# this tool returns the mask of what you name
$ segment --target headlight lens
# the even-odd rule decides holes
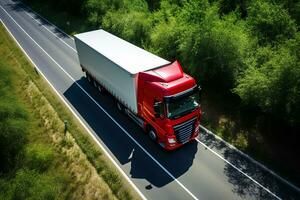
[[[172,144],[175,143],[176,143],[176,142],[175,138],[168,138],[168,143]]]

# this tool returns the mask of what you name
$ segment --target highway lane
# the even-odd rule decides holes
[[[32,13],[26,12],[19,3],[8,1],[0,1],[7,13],[0,9],[1,18],[18,41],[47,78],[87,125],[93,133],[98,135],[100,141],[110,152],[119,165],[144,195],[150,199],[192,199],[194,196],[199,199],[240,199],[244,198],[251,199],[272,199],[276,197],[249,179],[208,150],[202,145],[196,142],[191,143],[174,152],[165,152],[152,143],[146,137],[139,128],[126,117],[118,113],[109,96],[100,96],[85,80],[78,64],[76,53],[70,47],[74,47],[73,41],[60,32],[53,26],[40,19]],[[259,183],[267,187],[284,199],[292,199],[300,195],[284,185],[276,182],[274,178],[257,168],[249,168],[249,161],[235,162],[243,159],[236,156],[232,151],[226,158],[251,174],[260,179]],[[126,131],[134,140],[129,137],[79,88],[77,84],[90,94]],[[223,156],[229,152],[224,148],[219,148],[218,142],[208,138],[204,135],[205,143]],[[77,83],[72,80],[60,67],[64,69]],[[39,22],[35,21],[29,15],[34,16]],[[53,34],[46,30],[43,26],[47,27]],[[22,27],[23,31],[16,23]],[[139,143],[143,148],[141,150]],[[153,160],[148,154],[154,158]],[[155,162],[159,162],[160,166]],[[17,22],[14,22],[11,17]]]

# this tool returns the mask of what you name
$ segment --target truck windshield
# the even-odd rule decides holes
[[[167,112],[167,117],[171,119],[173,119],[178,118],[191,112],[195,110],[199,105],[199,93],[197,89],[194,89],[190,91],[178,96],[168,97],[166,98]]]

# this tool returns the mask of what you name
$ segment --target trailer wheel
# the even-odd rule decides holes
[[[97,84],[96,80],[93,80],[93,84],[95,88],[96,87],[97,89],[98,85],[98,82]]]
[[[104,93],[104,89],[99,83],[97,87],[97,88],[100,93],[103,94]]]
[[[155,142],[157,142],[157,135],[154,129],[152,128],[150,128],[148,134],[151,140]]]
[[[117,101],[117,104],[116,102],[118,110],[123,113],[124,111],[124,107],[121,103]]]
[[[89,83],[93,82],[92,81],[92,80],[91,76],[87,73],[86,72],[86,77]]]

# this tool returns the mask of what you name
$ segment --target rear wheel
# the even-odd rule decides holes
[[[98,91],[102,94],[104,93],[104,89],[99,83],[97,86]]]
[[[97,89],[98,85],[98,82],[97,84],[96,80],[93,80],[93,84],[95,88],[96,87]]]
[[[93,82],[92,81],[92,80],[91,76],[87,73],[86,72],[86,77],[89,83]]]
[[[118,100],[117,102],[116,105],[117,103],[117,108],[120,112],[124,112],[124,107]]]

